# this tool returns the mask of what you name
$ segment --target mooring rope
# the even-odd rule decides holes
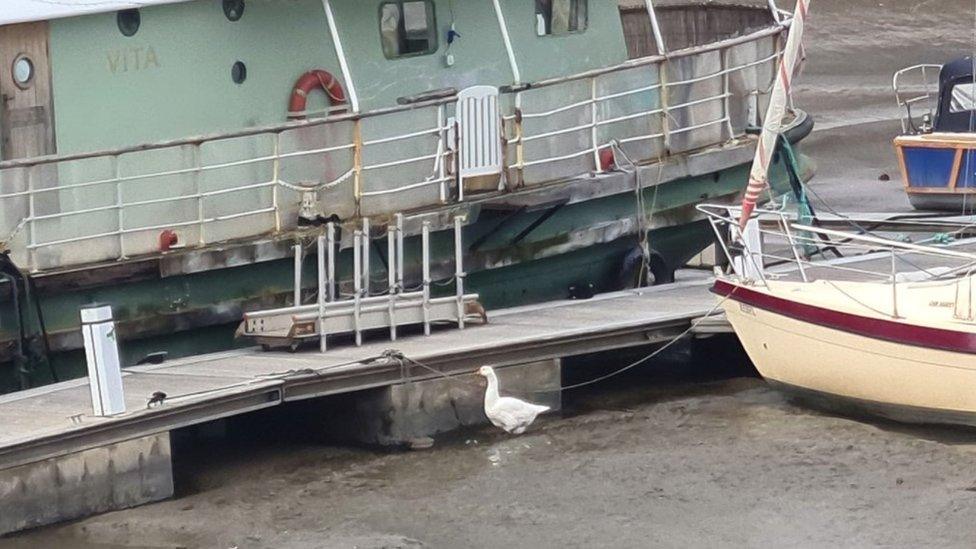
[[[692,322],[688,328],[649,354],[617,370],[590,380],[558,388],[559,391],[567,391],[595,384],[617,376],[638,366],[656,357],[693,332],[704,322],[713,316],[718,309],[736,293],[738,287],[734,287],[732,291],[721,299],[706,313]],[[405,361],[421,367],[445,379],[450,379],[458,375],[463,375],[470,372],[462,372],[453,376],[447,374],[433,367],[415,359],[409,357],[397,350],[391,349],[384,352],[381,356],[394,360]],[[404,380],[410,382],[409,378]]]

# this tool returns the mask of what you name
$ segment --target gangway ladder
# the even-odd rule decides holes
[[[241,333],[267,348],[288,347],[295,351],[304,340],[318,338],[320,351],[325,352],[327,348],[327,336],[337,334],[353,334],[357,345],[362,345],[364,331],[382,328],[389,330],[391,340],[397,340],[399,326],[423,324],[426,336],[430,334],[434,322],[457,322],[459,330],[465,327],[465,313],[471,303],[477,302],[478,294],[464,294],[463,242],[462,227],[466,218],[459,216],[454,219],[454,275],[456,291],[454,296],[432,297],[431,258],[431,223],[425,220],[421,225],[421,285],[417,290],[407,291],[404,282],[404,217],[398,213],[386,229],[387,245],[388,291],[383,295],[372,295],[367,289],[370,275],[367,258],[371,253],[368,220],[356,225],[352,235],[353,277],[353,293],[350,299],[341,300],[337,294],[336,264],[338,251],[335,223],[326,224],[324,234],[317,236],[317,298],[314,304],[300,305],[301,273],[303,251],[301,245],[295,245],[295,304],[284,308],[245,313]]]
[[[456,134],[458,153],[458,200],[464,200],[464,180],[468,178],[502,173],[501,115],[499,105],[499,90],[491,86],[474,86],[465,89],[458,93],[455,116],[457,125]]]

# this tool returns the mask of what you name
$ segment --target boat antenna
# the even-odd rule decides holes
[[[801,47],[805,21],[809,11],[810,0],[797,0],[786,43],[777,71],[767,110],[742,205],[740,220],[740,229],[744,230],[746,224],[755,208],[757,200],[768,184],[768,172],[782,126],[783,119],[786,113],[787,100],[791,91],[791,83],[795,73]]]

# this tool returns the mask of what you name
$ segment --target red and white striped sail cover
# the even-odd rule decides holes
[[[810,0],[797,0],[795,10],[783,55],[778,68],[778,76],[775,80],[751,172],[742,205],[740,228],[744,230],[746,224],[754,209],[758,199],[768,183],[768,173],[773,154],[786,112],[787,100],[791,92],[791,87],[802,47],[802,39],[805,23],[809,8]]]

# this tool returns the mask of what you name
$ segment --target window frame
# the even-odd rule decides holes
[[[553,0],[549,0],[550,8],[549,18],[546,24],[550,31],[543,34],[538,34],[538,17],[545,14],[538,13],[538,0],[535,0],[533,13],[535,17],[533,23],[533,27],[537,38],[555,37],[570,36],[585,33],[589,27],[589,16],[590,12],[588,2],[588,0],[570,0],[570,2],[576,1],[578,5],[583,5],[585,8],[585,16],[583,22],[583,28],[564,32],[555,33],[551,31],[552,25],[552,16],[551,9]]]
[[[379,3],[377,26],[380,37],[380,44],[384,58],[391,61],[436,54],[439,49],[439,33],[436,14],[436,3],[432,0],[385,0]],[[383,13],[386,6],[393,5],[399,9],[400,17],[397,28],[398,38],[405,39],[407,34],[405,26],[406,20],[403,4],[413,2],[420,2],[424,4],[427,21],[428,49],[421,51],[405,53],[389,56],[384,45]]]

